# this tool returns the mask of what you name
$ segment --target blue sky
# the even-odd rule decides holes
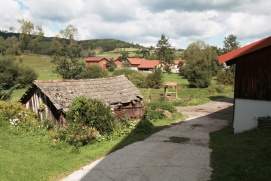
[[[184,1],[180,0],[84,0],[75,0],[71,1],[63,0],[0,0],[0,30],[8,30],[11,26],[18,30],[19,26],[17,19],[26,19],[31,21],[36,25],[41,25],[46,36],[55,36],[61,30],[70,24],[74,26],[78,29],[78,35],[76,39],[81,40],[107,38],[117,39],[129,42],[138,43],[145,46],[156,46],[157,42],[160,38],[161,34],[165,34],[171,44],[177,48],[186,48],[189,44],[201,39],[207,44],[222,47],[224,38],[230,34],[236,35],[238,40],[242,46],[271,35],[271,27],[269,24],[271,17],[271,1],[267,0],[188,0]]]

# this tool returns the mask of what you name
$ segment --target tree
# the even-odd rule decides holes
[[[220,71],[217,76],[217,82],[224,85],[233,85],[234,83],[235,69],[235,65],[232,65],[228,67],[221,70]],[[223,53],[227,53],[234,50],[238,48],[240,48],[240,44],[237,40],[237,36],[230,34],[232,35],[230,35],[224,39]]]
[[[7,49],[6,49],[4,54],[7,55],[20,55],[21,53],[21,49],[20,51],[19,44],[20,44],[18,38],[14,36],[10,37],[9,36],[6,40]]]
[[[0,38],[0,55],[4,55],[7,48],[7,44],[5,40],[1,35]]]
[[[128,60],[127,59],[129,54],[127,54],[129,53],[124,50],[120,52],[121,54],[121,56],[117,57],[122,61]]]
[[[37,79],[37,75],[32,68],[20,65],[21,64],[17,63],[15,59],[11,57],[1,57],[0,60],[0,74],[1,80],[0,78],[0,83],[4,89],[8,89],[16,85],[16,84],[20,84],[20,87],[24,87],[28,84],[32,83],[33,80]]]
[[[237,36],[230,34],[232,35],[228,35],[230,36],[224,38],[224,42],[223,42],[224,44],[223,49],[223,53],[227,53],[238,48],[240,48],[240,44],[237,40]]]
[[[164,34],[163,35],[162,33],[161,38],[158,42],[156,46],[157,47],[156,51],[157,59],[159,59],[164,66],[167,66],[172,64],[173,63],[174,55],[173,49],[171,47],[170,43],[168,41],[169,38],[166,38]],[[170,69],[166,69],[169,71],[170,71]]]
[[[115,62],[112,57],[107,63],[108,71],[113,72],[115,70],[116,66]]]
[[[204,88],[209,86],[211,82],[211,78],[216,74],[218,70],[218,66],[215,61],[216,57],[217,59],[217,54],[215,50],[210,46],[206,45],[203,41],[197,41],[197,42],[190,44],[183,54],[183,58],[187,61],[183,74],[185,75],[189,82],[191,87],[195,87]]]
[[[78,33],[77,29],[71,25],[68,25],[65,29],[60,31],[58,37],[55,38],[52,42],[52,46],[54,50],[54,54],[52,62],[56,64],[55,71],[57,73],[63,78],[66,79],[72,79],[77,77],[85,68],[85,64],[77,59],[77,57],[79,54],[80,50],[78,45],[74,40],[75,35]],[[64,38],[68,38],[68,40],[66,39],[60,39],[59,37]]]
[[[43,31],[42,26],[39,25],[35,26],[34,25],[32,22],[24,19],[18,19],[20,20],[16,20],[21,24],[21,26],[19,30],[20,36],[19,34],[20,50],[23,55],[26,49],[30,44],[31,42],[33,45],[33,47],[37,47],[38,43],[42,40],[44,34]]]

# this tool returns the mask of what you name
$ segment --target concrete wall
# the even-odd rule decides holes
[[[247,100],[249,99],[237,99],[236,97],[235,101],[234,116],[234,121],[233,125],[234,129],[234,133],[240,133],[257,127],[258,126],[257,117],[266,116],[271,116],[271,101]]]

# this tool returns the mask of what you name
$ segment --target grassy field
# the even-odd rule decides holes
[[[210,134],[210,146],[213,150],[211,156],[211,165],[213,168],[212,180],[216,181],[241,180],[254,181],[259,180],[266,181],[271,179],[271,163],[270,165],[271,157],[271,130],[261,131],[257,129],[249,131],[239,134],[233,134],[233,130],[232,126],[227,126],[221,130],[214,132]]]
[[[174,105],[179,106],[186,106],[197,105],[209,102],[216,98],[221,97],[233,97],[233,87],[231,86],[217,86],[214,81],[212,81],[212,85],[210,87],[206,88],[189,88],[188,85],[188,80],[177,74],[165,74],[167,73],[163,74],[164,78],[164,83],[167,82],[177,82],[178,86],[177,85],[178,95],[178,99],[173,99],[172,101]],[[157,99],[162,96],[164,92],[164,88],[159,89],[140,89],[141,92],[145,99],[149,99],[150,96],[155,98],[153,99]],[[175,90],[171,89],[168,90],[171,92],[175,92]]]

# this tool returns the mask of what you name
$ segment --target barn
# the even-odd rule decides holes
[[[258,127],[257,117],[270,116],[271,114],[271,36],[243,47],[222,55],[218,57],[218,61],[220,64],[225,63],[228,65],[236,65],[235,79],[234,98],[234,119],[233,125],[235,133],[239,133]]]
[[[65,123],[65,119],[66,113],[71,105],[74,98],[80,96],[84,96],[88,98],[94,98],[99,99],[111,106],[115,113],[116,118],[120,118],[124,116],[130,118],[138,118],[142,117],[144,113],[142,104],[143,98],[139,91],[125,76],[121,75],[116,77],[92,79],[66,80],[49,80],[43,81],[39,80],[35,80],[19,101],[39,115],[41,119],[47,118],[53,121],[57,125],[62,125]]]
[[[110,61],[106,58],[93,57],[89,57],[85,59],[85,62],[87,67],[93,65],[97,65],[103,68],[103,69],[107,69],[107,62]]]

